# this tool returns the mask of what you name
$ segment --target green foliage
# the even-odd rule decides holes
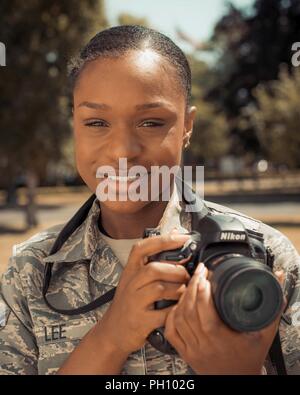
[[[149,27],[149,23],[147,19],[148,18],[139,18],[127,13],[120,13],[118,17],[118,24],[121,25],[138,25],[146,27]]]
[[[213,105],[199,98],[195,103],[197,110],[197,114],[194,126],[193,136],[191,142],[191,147],[190,149],[194,156],[203,161],[211,160],[217,163],[220,158],[227,153],[229,147],[228,140],[228,125],[224,115],[217,113]]]
[[[207,64],[190,55],[189,60],[192,72],[192,105],[197,106],[197,113],[194,125],[190,148],[189,150],[195,160],[203,162],[210,161],[217,163],[221,156],[225,155],[228,151],[229,147],[228,141],[228,124],[225,116],[221,112],[217,111],[215,104],[205,99],[205,94],[214,81],[214,74],[209,68]]]
[[[269,159],[273,162],[279,164],[285,164],[292,168],[300,167],[300,135],[299,131],[300,127],[300,69],[295,68],[292,75],[288,72],[286,68],[282,68],[279,75],[279,79],[268,83],[259,85],[254,91],[254,96],[257,100],[258,110],[249,108],[244,111],[245,115],[252,127],[256,129],[259,140]]]
[[[208,97],[227,115],[231,125],[231,136],[234,143],[233,150],[243,155],[251,155],[254,160],[264,155],[266,146],[261,144],[263,140],[257,134],[257,130],[248,123],[248,129],[239,121],[240,114],[244,112],[244,108],[254,106],[257,98],[252,93],[259,84],[277,79],[281,64],[285,63],[290,72],[292,68],[291,60],[292,54],[291,48],[293,43],[299,41],[300,33],[300,13],[299,0],[289,0],[285,1],[273,0],[255,0],[250,8],[239,9],[229,5],[228,11],[215,26],[214,34],[211,40],[215,53],[219,55],[215,67],[215,83],[210,90]],[[278,125],[278,130],[284,126]]]
[[[1,116],[0,131],[1,135],[0,156],[0,166],[2,183],[5,175],[8,181],[19,173],[30,171],[43,176],[50,159],[55,162],[62,158],[64,144],[71,131],[68,120],[70,116],[70,105],[67,76],[67,61],[74,53],[94,33],[107,25],[104,13],[103,0],[90,0],[81,2],[50,0],[46,1],[30,0],[23,2],[15,0],[0,2],[0,14],[1,40],[5,43],[7,51],[7,66],[0,68],[0,88],[1,96],[0,100]]]

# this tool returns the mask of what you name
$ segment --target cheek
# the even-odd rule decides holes
[[[155,150],[157,156],[159,154],[164,162],[171,165],[175,164],[179,164],[181,159],[182,145],[182,131],[175,127],[170,129],[167,135],[160,145],[159,150]]]
[[[92,156],[90,151],[91,151],[89,146],[87,145],[85,141],[77,137],[76,136],[75,143],[75,154],[76,162],[78,167],[86,167],[90,165]]]
[[[99,149],[99,145],[100,141],[94,138],[83,130],[78,129],[74,128],[75,148],[75,156],[77,165],[84,166],[91,166],[98,156]]]
[[[75,134],[75,158],[77,170],[81,177],[90,189],[94,190],[97,183],[96,176],[96,172],[95,155],[93,151],[95,151],[94,146],[90,144],[83,138],[78,134]]]

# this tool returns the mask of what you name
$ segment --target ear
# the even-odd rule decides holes
[[[192,133],[193,129],[193,124],[196,116],[197,108],[194,106],[189,106],[185,114],[185,124],[183,136],[183,143],[184,147],[188,146]]]

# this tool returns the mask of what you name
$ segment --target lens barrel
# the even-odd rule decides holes
[[[249,257],[237,254],[230,254],[222,256],[222,262],[215,265],[212,261],[209,266],[214,267],[211,278],[213,296],[216,307],[220,316],[227,325],[236,331],[245,332],[261,330],[275,320],[281,309],[283,301],[283,295],[281,286],[269,267]]]

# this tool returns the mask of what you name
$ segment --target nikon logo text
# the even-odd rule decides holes
[[[245,234],[229,232],[222,232],[221,235],[220,240],[228,240],[241,241],[246,239],[246,235]]]

